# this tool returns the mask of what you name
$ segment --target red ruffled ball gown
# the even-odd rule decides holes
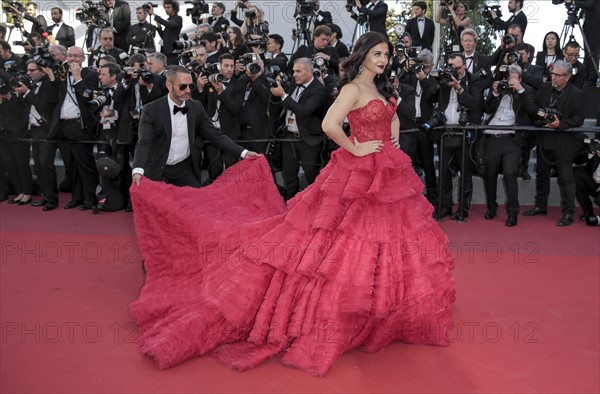
[[[340,354],[355,348],[374,352],[394,341],[440,345],[448,345],[446,328],[450,324],[455,293],[452,274],[453,262],[446,250],[447,239],[432,218],[432,207],[422,195],[422,183],[412,169],[409,157],[391,144],[390,127],[396,104],[376,99],[348,115],[354,137],[361,141],[380,139],[385,141],[381,152],[359,158],[340,148],[312,185],[285,204],[278,193],[266,159],[245,160],[227,170],[217,181],[205,188],[180,188],[146,179],[131,188],[136,230],[147,273],[145,284],[138,298],[130,306],[131,315],[139,327],[139,347],[142,352],[153,357],[161,368],[168,368],[196,356],[210,354],[229,366],[242,370],[252,368],[267,359],[277,357],[285,364],[318,376],[326,374]]]

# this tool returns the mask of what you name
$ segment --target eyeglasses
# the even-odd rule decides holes
[[[184,91],[186,88],[190,88],[188,89],[193,90],[195,86],[195,84],[193,83],[189,84],[179,84],[178,87],[180,91]]]
[[[565,53],[565,56],[568,57],[572,58],[579,57],[579,52],[575,53]]]
[[[75,54],[67,54],[67,57],[73,57],[77,58],[82,57],[85,55]]]
[[[555,72],[551,73],[551,76],[554,77],[558,78],[559,77],[563,77],[568,75],[569,74],[564,74],[554,73]]]
[[[113,37],[105,37],[101,38],[102,40],[109,41],[113,41]]]

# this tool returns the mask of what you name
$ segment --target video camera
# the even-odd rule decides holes
[[[497,17],[500,18],[502,17],[502,14],[500,5],[496,5],[488,6],[490,5],[485,5],[483,10],[482,15],[487,21],[490,24],[495,27],[496,26],[496,22],[494,18],[492,18],[491,13],[492,11],[496,13]]]
[[[192,7],[186,10],[186,16],[191,17],[192,21],[197,25],[200,24],[200,20],[210,17],[209,5],[204,2],[204,0],[194,0],[190,1],[185,1],[184,4],[192,4]]]
[[[315,7],[318,3],[318,1],[312,0],[297,0],[296,16],[297,15],[298,15],[306,17],[310,17],[314,15]]]
[[[109,26],[108,22],[106,19],[104,14],[105,6],[102,2],[94,2],[90,0],[85,0],[80,8],[75,9],[75,18],[80,21],[80,22],[89,26],[91,25],[95,26],[99,28],[104,28]]]

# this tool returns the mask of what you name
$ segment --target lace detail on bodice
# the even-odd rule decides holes
[[[388,142],[391,138],[391,122],[396,110],[396,99],[392,97],[390,103],[385,103],[379,99],[372,99],[364,106],[348,113],[348,118],[351,128],[351,135],[357,138],[359,142],[377,139]]]

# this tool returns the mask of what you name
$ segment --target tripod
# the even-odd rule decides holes
[[[303,15],[296,16],[296,27],[295,32],[296,38],[292,50],[293,54],[301,45],[309,46],[312,42],[311,34],[308,27],[312,21],[313,17],[312,16],[308,17]]]
[[[580,23],[581,15],[577,15],[574,10],[574,8],[568,7],[567,9],[568,17],[564,24],[563,29],[560,36],[560,42],[564,43],[569,42],[565,40],[568,36],[570,41],[576,41],[574,35],[574,29],[576,25],[579,29],[584,43],[583,49],[585,54],[588,58],[593,70],[597,73],[599,69],[589,45],[587,38]]]
[[[367,30],[366,28],[366,24],[367,20],[365,15],[359,13],[357,16],[356,20],[356,24],[354,28],[353,34],[350,47],[349,48],[350,52],[352,52],[353,48],[354,45],[360,36],[364,34]]]

